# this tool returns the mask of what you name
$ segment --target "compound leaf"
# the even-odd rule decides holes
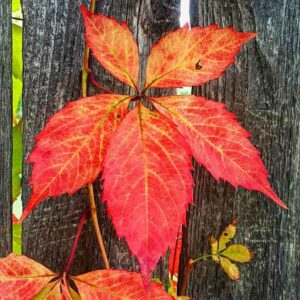
[[[163,290],[163,285],[155,282],[150,282],[146,289],[143,283],[141,273],[123,271],[125,270],[99,270],[76,276],[65,276],[68,274],[56,274],[37,262],[25,256],[21,255],[10,254],[9,256],[0,260],[0,298],[6,300],[15,299],[34,300],[51,300],[92,299],[115,300],[123,299],[134,300],[159,300],[169,300],[174,299]],[[69,278],[72,280],[78,290],[79,294],[69,285]]]
[[[253,252],[248,249],[248,248],[244,246],[239,244],[235,244],[228,246],[227,245],[235,235],[236,233],[237,222],[234,218],[229,225],[224,229],[218,242],[212,235],[210,240],[211,246],[211,254],[212,258],[216,263],[220,263],[222,268],[226,273],[232,280],[236,281],[240,279],[240,272],[237,266],[232,261],[243,263],[248,262],[253,258]]]

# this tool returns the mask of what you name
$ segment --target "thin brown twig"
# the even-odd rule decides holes
[[[105,266],[108,270],[110,268],[109,263],[105,249],[102,237],[99,226],[96,207],[95,202],[93,186],[90,182],[88,185],[90,203],[91,213],[92,218],[94,227],[98,242],[100,251]],[[82,80],[81,84],[82,90],[82,96],[85,97],[87,96],[87,81],[89,73],[89,47],[85,43],[84,55],[82,73]],[[90,10],[93,14],[94,13],[95,7],[95,0],[91,0],[90,3]]]
[[[110,267],[108,259],[105,248],[102,237],[99,227],[98,219],[97,215],[97,211],[95,203],[94,193],[93,186],[92,184],[88,184],[88,186],[90,201],[91,214],[98,242],[101,253],[102,258],[106,269],[109,269]]]
[[[64,273],[64,274],[68,274],[69,270],[74,259],[76,250],[78,245],[79,238],[81,234],[83,227],[84,224],[88,214],[89,210],[87,208],[83,214],[80,219],[79,224],[76,235],[74,241],[69,257]]]
[[[193,268],[196,263],[201,260],[212,257],[214,255],[210,254],[208,255],[204,255],[199,257],[195,259],[190,258],[186,264],[185,267],[183,279],[181,287],[179,294],[180,296],[184,296],[186,287],[187,285],[189,275]]]
[[[185,290],[186,288],[189,275],[189,274],[192,270],[194,265],[194,263],[193,259],[189,259],[188,262],[187,262],[185,267],[183,280],[179,294],[180,296],[184,296],[185,294]]]

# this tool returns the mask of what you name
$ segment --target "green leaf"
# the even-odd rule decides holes
[[[22,57],[22,29],[23,28],[18,25],[14,24],[12,24],[12,29],[13,47],[12,67],[13,75],[18,78],[22,80],[22,64],[23,66]]]
[[[21,254],[22,252],[22,224],[13,224],[13,252],[16,254]]]
[[[20,107],[22,96],[22,80],[18,79],[17,77],[13,76],[13,114],[14,122],[16,122],[18,118],[18,111]]]
[[[21,9],[20,0],[12,0],[12,12],[14,12]]]
[[[12,172],[12,191],[13,201],[15,201],[19,195],[20,193],[21,178],[20,178],[22,170],[22,120],[20,120],[18,124],[14,127],[13,128],[13,151]]]
[[[242,263],[245,262],[249,262],[253,257],[253,253],[246,247],[242,245],[238,244],[232,244],[234,245],[230,245],[227,249],[220,254],[223,256],[225,256],[230,259],[234,261]]]
[[[20,174],[12,174],[12,193],[13,201],[15,201],[18,197],[20,195],[21,187],[21,179],[19,175]]]

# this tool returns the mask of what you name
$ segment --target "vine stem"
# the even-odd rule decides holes
[[[214,256],[211,254],[209,255],[205,255],[197,258],[191,261],[194,263],[198,262],[200,260]]]
[[[93,186],[92,184],[88,184],[88,186],[90,201],[91,214],[98,242],[102,258],[106,269],[109,269],[110,267],[108,259],[102,237],[99,227],[98,219],[97,215],[97,211],[95,203],[94,193]]]
[[[102,259],[106,268],[107,269],[111,268],[110,267],[103,241],[99,226],[98,218],[97,215],[97,211],[95,203],[94,192],[92,183],[89,183],[88,186],[91,214],[92,220],[98,243]],[[81,81],[82,96],[85,97],[87,96],[87,81],[89,74],[89,53],[90,51],[88,46],[86,42],[85,44],[84,55],[82,73],[82,83]],[[90,3],[90,10],[93,14],[95,10],[95,0],[91,0]]]
[[[65,269],[64,274],[68,274],[70,268],[75,256],[75,254],[77,247],[79,239],[80,236],[83,228],[83,226],[86,220],[89,210],[90,209],[86,209],[80,219],[79,225],[77,231],[73,245],[71,250],[67,264]]]
[[[185,294],[185,290],[186,288],[189,275],[192,270],[194,266],[194,264],[203,259],[208,258],[213,256],[211,255],[203,255],[205,256],[201,256],[195,259],[190,258],[186,264],[184,272],[183,280],[182,283],[179,295],[184,296]]]

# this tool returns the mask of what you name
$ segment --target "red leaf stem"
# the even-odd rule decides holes
[[[66,275],[68,273],[74,258],[75,254],[78,244],[79,238],[81,234],[83,227],[84,224],[86,220],[88,214],[90,210],[89,208],[85,210],[80,219],[79,224],[75,238],[70,254],[65,270]]]

